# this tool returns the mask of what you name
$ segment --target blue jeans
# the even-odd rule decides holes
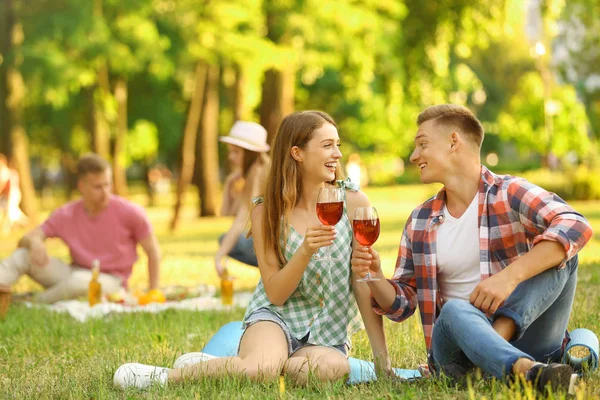
[[[252,237],[248,238],[245,237],[245,234],[240,234],[237,241],[235,245],[229,253],[228,256],[238,261],[251,266],[258,267],[258,262],[254,250],[253,245],[253,241]],[[219,237],[219,243],[221,243],[225,235],[224,234]]]
[[[512,374],[512,366],[520,357],[543,362],[552,361],[559,361],[562,354],[562,346],[573,303],[577,279],[578,256],[567,261],[566,267],[559,271],[552,268],[518,285],[502,307],[497,310],[493,317],[505,316],[510,318],[516,323],[517,329],[512,341],[508,342],[493,330],[493,321],[467,301],[450,299],[443,307],[433,329],[432,338],[432,358],[438,373],[442,372],[451,378],[459,379],[476,366],[486,374],[499,378]]]

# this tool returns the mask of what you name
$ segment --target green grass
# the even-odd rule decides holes
[[[119,391],[112,387],[112,376],[118,366],[127,361],[168,366],[182,353],[199,350],[219,327],[230,321],[242,319],[244,310],[239,308],[224,312],[195,312],[171,310],[157,314],[118,314],[80,324],[68,316],[37,308],[28,308],[21,304],[13,304],[5,321],[0,323],[0,398],[50,398],[65,399],[100,398],[278,398],[278,383],[258,384],[237,378],[211,379],[164,388],[153,387],[146,391]],[[227,218],[195,219],[195,205],[185,207],[180,230],[173,235],[167,231],[171,198],[160,198],[157,207],[148,210],[161,244],[163,254],[162,285],[217,283],[212,261],[217,248],[217,239],[232,221]],[[510,398],[531,399],[538,395],[528,389],[513,389],[494,381],[478,381],[467,387],[455,387],[436,380],[423,380],[412,384],[383,381],[367,385],[349,387],[339,383],[325,384],[314,382],[304,388],[287,384],[286,398],[394,398],[435,399]],[[585,327],[600,334],[600,212],[600,202],[571,203],[591,220],[597,234],[581,253],[578,289],[569,328]],[[437,189],[433,186],[418,185],[367,189],[372,204],[379,208],[382,225],[382,234],[376,246],[382,255],[387,275],[392,273],[400,237],[406,217],[413,208]],[[385,321],[388,344],[394,367],[413,368],[425,361],[425,348],[419,316],[400,324]],[[236,290],[252,290],[259,278],[258,270],[231,261],[232,273],[239,278],[235,282]],[[600,398],[600,373],[595,371],[578,391],[578,398]],[[364,330],[353,337],[354,346],[351,356],[370,360],[370,348]],[[145,256],[137,263],[131,281],[132,288],[144,288],[146,284]],[[0,240],[0,259],[10,253],[22,231]],[[59,241],[51,241],[50,246],[52,255],[68,258],[67,250]],[[17,292],[40,288],[25,276],[16,286]],[[143,205],[145,200],[142,195],[134,195],[133,200]],[[565,398],[561,395],[552,398]]]

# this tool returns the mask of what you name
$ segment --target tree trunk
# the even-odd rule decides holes
[[[126,196],[128,190],[127,186],[126,173],[124,164],[125,152],[125,144],[127,137],[128,128],[127,115],[127,109],[128,89],[127,84],[124,79],[119,79],[116,84],[114,96],[117,102],[117,127],[113,151],[113,158],[114,193],[121,196]]]
[[[20,204],[23,211],[28,217],[32,224],[37,224],[38,220],[38,207],[35,189],[31,175],[28,148],[28,140],[25,132],[20,122],[14,121],[12,128],[11,136],[12,148],[12,160],[13,166],[17,171],[19,176],[22,199]]]
[[[239,64],[235,64],[235,81],[233,91],[233,107],[234,121],[245,120],[247,119],[249,115],[245,101],[245,97],[246,81],[244,74],[243,67]]]
[[[5,24],[3,28],[9,35],[8,43],[3,36],[3,54],[8,55],[3,63],[6,69],[4,74],[5,80],[5,114],[3,120],[3,127],[8,134],[6,139],[8,154],[14,167],[19,174],[20,186],[22,196],[21,205],[22,210],[29,218],[31,223],[37,224],[38,218],[38,209],[36,195],[30,169],[27,137],[22,125],[23,101],[25,94],[25,86],[20,71],[14,61],[17,57],[13,57],[23,41],[22,28],[15,20],[12,0],[5,0],[4,4]]]
[[[98,73],[98,83],[93,95],[93,115],[94,121],[92,135],[92,147],[94,152],[109,161],[110,149],[110,129],[108,121],[106,117],[105,104],[108,95],[110,97],[110,90],[104,86],[108,86],[108,72],[106,67],[102,67]]]
[[[149,164],[145,162],[143,167],[144,175],[143,173],[147,196],[147,207],[155,207],[156,203],[156,197],[155,190],[152,184],[150,177],[150,173],[151,169]]]
[[[600,111],[600,94],[596,95],[586,92],[584,88],[583,90],[578,91],[579,97],[583,103],[590,127],[591,132],[589,136],[593,139],[600,140],[600,113],[597,111]]]
[[[110,87],[108,69],[105,61],[103,61],[97,72],[97,81],[94,93],[93,110],[93,115],[94,121],[92,135],[92,147],[94,152],[109,161],[110,151],[110,128],[105,109],[108,96],[110,96]],[[102,0],[95,0],[93,12],[94,18],[103,18],[103,9]]]
[[[284,117],[294,111],[294,94],[296,67],[292,64],[288,64],[278,70],[273,68],[266,71],[264,77],[262,88],[262,98],[260,110],[260,123],[264,126],[268,133],[268,142],[271,143],[272,139],[276,132],[279,124]],[[264,5],[266,14],[267,32],[267,37],[276,45],[289,43],[290,38],[286,31],[287,21],[287,16],[290,11],[287,6],[271,0],[266,0]]]
[[[61,152],[61,163],[63,168],[65,189],[67,199],[71,199],[73,191],[75,190],[77,183],[77,158],[70,146],[69,137],[71,135],[66,135],[59,130],[56,126],[54,129],[54,136],[56,139],[56,144]]]
[[[94,144],[95,120],[95,115],[94,94],[95,90],[94,87],[89,87],[87,88],[82,88],[83,100],[85,105],[84,116],[84,121],[83,121],[85,129],[89,134],[89,142],[88,142],[93,152],[95,147]]]
[[[199,176],[199,214],[201,217],[206,216],[213,216],[217,214],[217,197],[219,184],[218,145],[219,94],[220,65],[211,65],[208,69],[204,107],[202,115],[199,148],[199,158],[197,161]]]
[[[281,102],[281,114],[282,118],[294,112],[295,106],[295,95],[296,73],[296,69],[295,65],[291,64],[286,66],[284,70],[280,72],[281,74],[281,90],[280,94]]]
[[[65,175],[64,181],[66,193],[66,198],[70,200],[77,185],[77,161],[72,153],[63,151],[61,156],[61,160],[63,168]]]
[[[3,58],[3,62],[0,63],[0,152],[8,156],[10,151],[10,145],[9,134],[10,130],[9,123],[9,114],[7,106],[8,92],[8,61],[11,45],[11,35],[13,22],[12,7],[12,2],[9,0],[0,2],[0,54]]]
[[[279,71],[274,69],[266,70],[262,87],[262,98],[260,110],[260,123],[267,129],[268,135],[268,142],[270,143],[277,130],[279,124],[284,117],[294,111],[294,85],[295,73],[293,67],[286,67],[285,71]]]
[[[177,228],[177,226],[180,214],[180,210],[183,203],[186,190],[191,181],[194,170],[195,160],[196,139],[201,116],[206,80],[206,74],[207,66],[203,61],[197,63],[195,74],[194,83],[194,90],[191,100],[182,143],[182,154],[181,165],[177,185],[176,200],[174,205],[173,216],[170,225],[171,232]]]

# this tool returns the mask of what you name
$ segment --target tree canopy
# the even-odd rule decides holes
[[[237,117],[261,122],[271,108],[322,109],[333,115],[339,123],[344,153],[361,152],[368,163],[410,155],[416,115],[426,105],[449,102],[463,104],[474,110],[494,139],[484,146],[484,152],[500,152],[506,142],[544,156],[551,153],[559,157],[575,154],[582,160],[600,137],[599,2],[588,0],[542,2],[543,39],[548,51],[542,55],[531,53],[535,43],[526,41],[526,3],[514,0],[471,1],[361,0],[128,0],[47,0],[32,2],[12,0],[1,7],[3,14],[10,3],[16,24],[3,36],[20,45],[2,50],[0,63],[5,83],[9,66],[20,72],[24,88],[22,124],[30,142],[30,155],[48,163],[102,148],[124,168],[135,162],[148,166],[161,160],[177,170],[185,126],[191,104],[199,64],[218,69],[218,132],[224,135]],[[4,102],[11,94],[0,90]],[[201,123],[196,129],[203,136]]]

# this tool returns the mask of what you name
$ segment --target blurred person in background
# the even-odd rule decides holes
[[[22,197],[20,186],[20,181],[18,172],[14,169],[10,168],[6,157],[0,153],[0,231],[4,234],[9,234],[15,226],[26,226],[28,222],[28,218],[20,208],[20,204]]]
[[[66,204],[54,211],[47,220],[21,238],[16,252],[0,262],[0,285],[12,286],[24,273],[43,286],[45,290],[35,296],[34,300],[48,303],[85,296],[92,276],[92,265],[96,259],[100,264],[100,281],[103,294],[115,293],[126,285],[137,257],[136,247],[139,242],[148,257],[149,289],[157,289],[159,285],[160,251],[156,238],[144,210],[131,202],[112,193],[112,172],[108,162],[96,154],[87,154],[80,159],[77,166],[78,178],[77,186],[82,198]],[[57,258],[49,257],[45,243],[45,238],[61,238],[70,249],[71,263],[67,264]]]
[[[368,184],[369,180],[366,167],[362,161],[360,155],[357,153],[352,153],[349,157],[346,166],[346,173],[349,178],[355,183],[364,189]]]
[[[229,162],[232,167],[232,171],[225,180],[221,215],[231,215],[235,216],[233,223],[227,232],[219,238],[220,245],[215,257],[215,269],[221,278],[226,268],[226,255],[250,266],[258,267],[258,262],[254,250],[252,237],[246,237],[246,228],[249,218],[252,198],[258,196],[262,191],[270,161],[267,153],[271,147],[267,144],[267,130],[257,123],[244,121],[237,121],[231,129],[228,136],[222,136],[219,140],[227,144]]]

